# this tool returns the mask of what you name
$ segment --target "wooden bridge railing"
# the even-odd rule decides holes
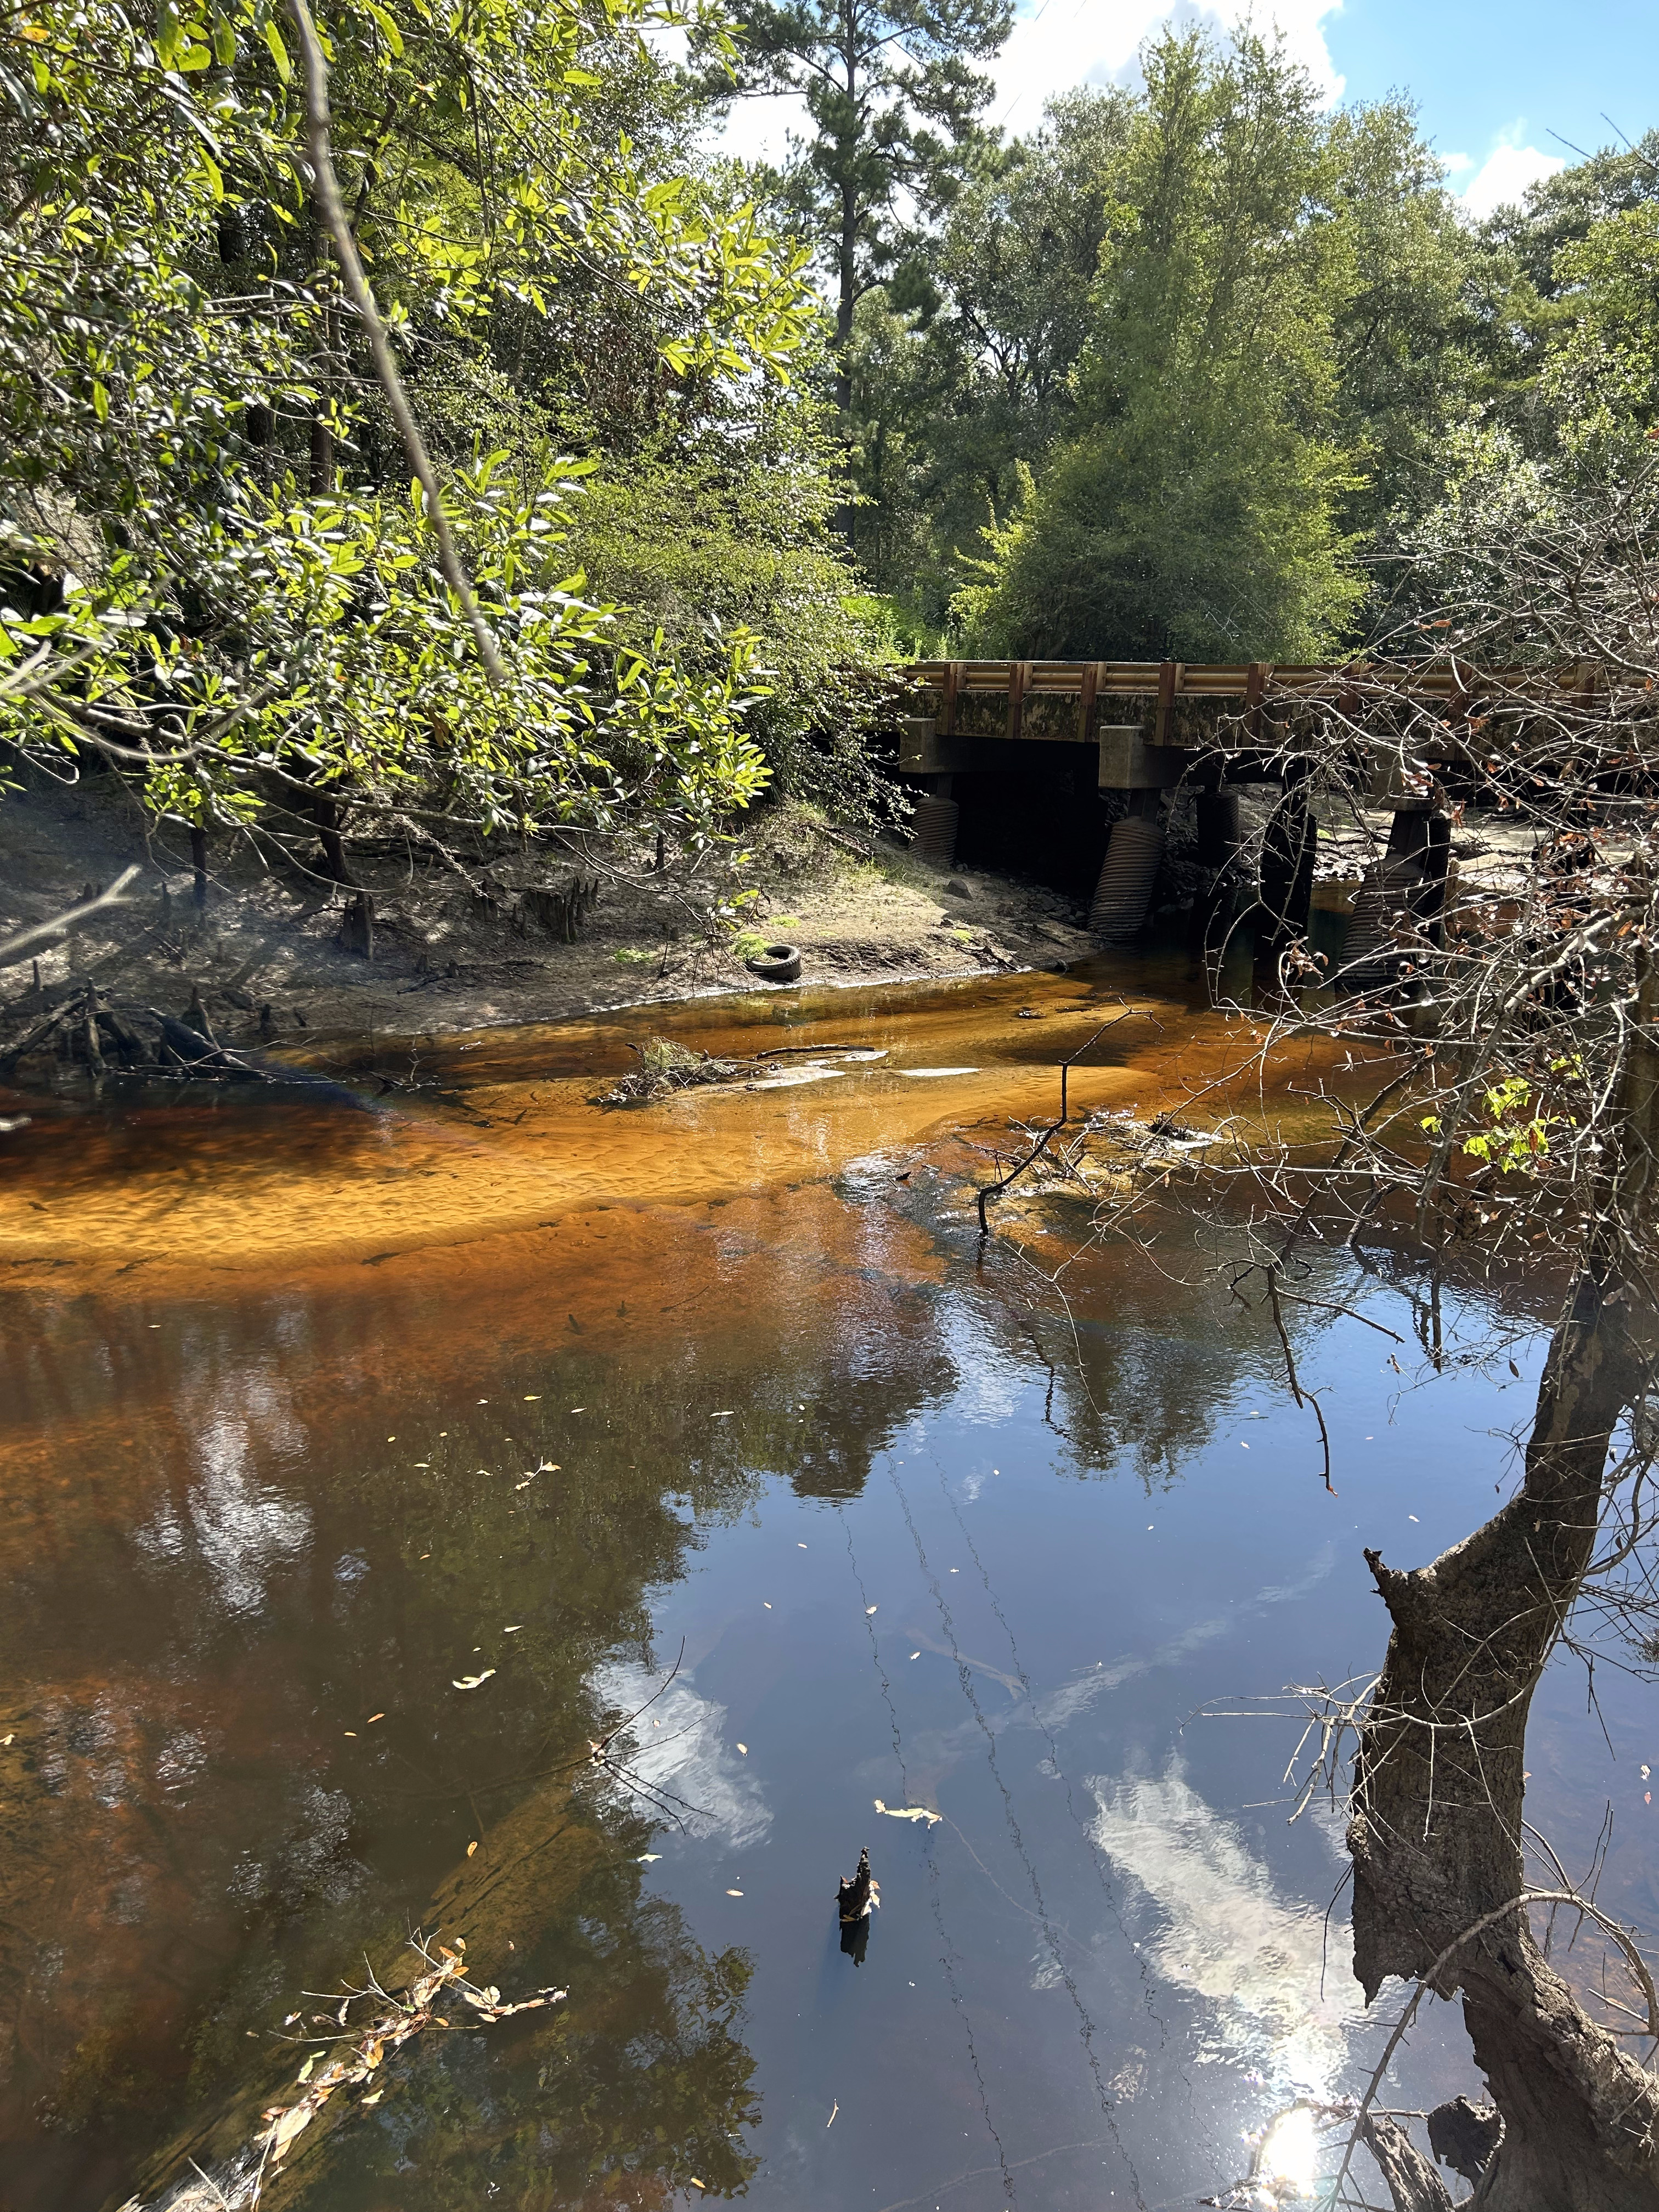
[[[912,663],[905,674],[915,689],[939,695],[936,729],[944,738],[957,734],[960,707],[1006,699],[1007,738],[1024,736],[1026,702],[1073,698],[1078,708],[1072,729],[1057,729],[1047,717],[1043,738],[1087,744],[1097,735],[1100,701],[1109,698],[1157,701],[1148,742],[1168,744],[1174,736],[1177,701],[1242,702],[1246,708],[1259,708],[1269,691],[1314,702],[1322,697],[1353,710],[1370,693],[1445,702],[1456,712],[1467,712],[1483,690],[1539,690],[1568,696],[1595,686],[1599,673],[1576,668],[1557,673],[1515,670],[1476,672],[1449,660],[1419,665],[1361,662],[1316,665],[1033,660],[933,660]]]

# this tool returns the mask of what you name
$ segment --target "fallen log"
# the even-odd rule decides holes
[[[568,1908],[586,1875],[615,1856],[612,1842],[585,1815],[574,1810],[569,1786],[562,1781],[538,1792],[491,1831],[483,1845],[433,1890],[422,1924],[434,1932],[415,1944],[420,1970],[411,1978],[395,1970],[411,1946],[409,1934],[386,1927],[364,1949],[369,1984],[355,1994],[344,1986],[330,2000],[340,2055],[297,2080],[303,2055],[325,2039],[321,2035],[283,2033],[216,2106],[191,2121],[146,2162],[118,2212],[279,2212],[313,2186],[326,2167],[331,2145],[364,2103],[377,2104],[393,2083],[384,2060],[426,2030],[478,2026],[555,2002],[555,1992],[540,1990],[514,2004],[503,1998],[479,1962],[489,1959],[496,1971],[510,1942],[526,1955],[541,1933]]]

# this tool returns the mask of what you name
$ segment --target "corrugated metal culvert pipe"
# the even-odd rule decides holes
[[[1113,824],[1090,912],[1089,927],[1096,935],[1109,940],[1123,940],[1136,934],[1146,921],[1163,854],[1164,835],[1158,823],[1139,816],[1126,816]]]
[[[914,849],[918,856],[940,866],[949,866],[954,860],[960,809],[956,802],[926,793],[916,799],[911,820],[915,836]]]

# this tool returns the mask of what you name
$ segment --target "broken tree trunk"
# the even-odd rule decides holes
[[[1649,1214],[1659,1090],[1652,978],[1645,980],[1607,1143],[1607,1164],[1587,1255],[1549,1349],[1519,1492],[1492,1521],[1425,1568],[1401,1573],[1365,1553],[1394,1626],[1384,1666],[1361,1729],[1348,1842],[1354,1866],[1354,1970],[1370,2000],[1389,1974],[1419,1981],[1455,1945],[1434,1985],[1443,1997],[1462,1990],[1473,2046],[1504,2122],[1504,2136],[1471,2202],[1487,2212],[1659,2212],[1659,2084],[1587,2015],[1535,1944],[1523,1905],[1504,1911],[1524,1891],[1522,1838],[1525,1729],[1531,1697],[1594,1557],[1612,1437],[1646,1375],[1651,1321],[1624,1257]]]

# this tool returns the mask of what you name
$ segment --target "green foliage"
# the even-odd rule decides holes
[[[243,823],[286,794],[321,791],[474,827],[613,826],[640,805],[674,816],[697,842],[763,787],[765,767],[739,724],[755,698],[751,643],[736,622],[689,668],[665,657],[654,631],[581,598],[556,513],[581,465],[519,450],[516,478],[451,436],[453,519],[507,672],[490,687],[436,563],[434,543],[311,210],[289,29],[269,0],[165,7],[153,33],[110,0],[50,0],[0,29],[0,152],[11,204],[0,233],[0,732],[21,745],[143,763],[150,803],[189,822]],[[586,64],[624,51],[650,76],[646,28],[672,19],[714,51],[730,43],[713,10],[665,0],[611,0],[596,15],[566,0],[483,0],[459,15],[416,0],[346,0],[323,16],[343,181],[358,238],[422,413],[453,420],[478,392],[526,420],[501,337],[556,332],[567,276],[652,306],[645,330],[660,378],[675,388],[777,386],[811,319],[797,252],[772,246],[752,208],[699,178],[662,174],[604,128],[604,76]]]
[[[616,466],[592,483],[574,516],[571,550],[592,584],[629,611],[620,617],[622,635],[641,648],[659,632],[680,665],[712,675],[728,665],[732,636],[753,635],[757,672],[765,688],[748,720],[778,796],[813,799],[844,817],[871,819],[883,810],[884,793],[866,747],[883,701],[878,672],[898,653],[884,611],[859,592],[857,575],[829,535],[827,510],[833,482],[818,460],[817,430],[792,406],[755,449],[653,456]]]
[[[872,577],[916,610],[911,619],[938,624],[957,580],[949,568],[951,549],[974,543],[988,507],[1006,514],[1017,496],[1018,463],[1036,464],[1074,422],[1072,372],[1088,334],[1090,295],[1105,232],[1110,168],[1127,135],[1133,105],[1127,94],[1083,88],[1054,102],[1040,132],[1008,147],[982,145],[933,244],[925,269],[860,301],[852,347],[854,441],[852,472],[861,500],[851,516],[851,540]]]
[[[847,358],[856,303],[894,265],[904,246],[895,204],[908,198],[925,215],[949,203],[990,84],[971,64],[994,56],[1012,27],[1012,0],[742,0],[736,11],[744,33],[738,65],[739,88],[798,94],[811,127],[798,143],[785,183],[786,198],[830,273],[836,293],[839,403],[844,417],[850,406],[850,371]]]
[[[1481,292],[1484,248],[1461,221],[1404,102],[1328,112],[1278,48],[1246,35],[1221,49],[1196,33],[1147,47],[1141,91],[1081,89],[1052,103],[1041,131],[1008,146],[982,143],[926,249],[860,305],[852,345],[854,507],[850,534],[872,579],[902,607],[909,629],[986,651],[1294,655],[1328,650],[1356,622],[1355,557],[1376,535],[1432,507],[1443,488],[1443,451],[1490,374],[1494,343]]]
[[[1091,333],[1077,373],[1079,433],[1024,490],[1015,514],[988,530],[986,579],[957,603],[974,650],[1150,658],[1315,659],[1340,635],[1360,591],[1346,564],[1337,510],[1355,472],[1338,439],[1335,315],[1353,292],[1353,250],[1341,223],[1316,219],[1332,181],[1328,137],[1310,81],[1261,40],[1244,35],[1224,55],[1197,34],[1164,37],[1144,53],[1146,92],[1114,177],[1115,204],[1091,302]]]
[[[1551,1109],[1540,1097],[1530,1079],[1513,1075],[1486,1088],[1481,1102],[1490,1126],[1466,1138],[1460,1147],[1463,1155],[1504,1172],[1537,1176],[1549,1164],[1552,1132],[1564,1133],[1577,1126],[1575,1117]],[[1582,1066],[1575,1061],[1559,1060],[1552,1066],[1553,1074],[1582,1076]],[[1420,1121],[1424,1132],[1437,1139],[1444,1134],[1441,1118],[1431,1115]]]
[[[1583,238],[1561,246],[1553,264],[1559,311],[1540,379],[1541,392],[1559,416],[1562,440],[1569,452],[1614,463],[1631,460],[1659,424],[1659,199],[1650,199],[1594,225]]]

